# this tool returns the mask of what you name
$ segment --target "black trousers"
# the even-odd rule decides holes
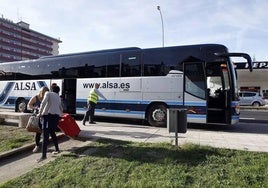
[[[60,118],[59,115],[49,114],[43,116],[43,123],[42,127],[43,133],[42,152],[42,158],[46,158],[47,151],[47,147],[49,143],[49,135],[50,135],[54,144],[56,152],[57,151],[59,151],[58,141],[56,135],[55,131],[58,124]]]
[[[38,133],[40,132],[36,133],[35,138],[35,142],[36,146],[40,146],[41,134],[43,133]],[[39,119],[39,127],[42,131],[42,125]]]
[[[87,120],[90,122],[94,122],[94,117],[96,104],[90,101],[88,105],[88,107],[87,111],[84,116],[83,120],[84,124]]]

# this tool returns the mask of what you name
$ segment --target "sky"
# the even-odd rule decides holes
[[[0,0],[0,15],[15,22],[23,21],[29,24],[31,29],[62,41],[59,45],[59,53],[62,54],[91,51],[107,49],[130,47],[151,48],[163,46],[162,38],[164,34],[164,46],[176,46],[197,44],[214,43],[222,44],[228,47],[230,52],[241,52],[248,53],[251,57],[257,61],[268,61],[268,0],[74,0]],[[159,5],[162,15],[164,32],[162,30],[161,14],[157,7]]]

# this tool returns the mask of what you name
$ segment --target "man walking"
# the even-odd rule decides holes
[[[94,119],[95,107],[98,101],[99,97],[103,98],[103,99],[107,100],[105,96],[98,90],[100,85],[101,84],[95,83],[94,86],[95,87],[91,89],[89,95],[87,103],[88,101],[88,109],[82,121],[83,121],[83,125],[85,125],[85,124],[88,119],[90,124],[95,124]]]

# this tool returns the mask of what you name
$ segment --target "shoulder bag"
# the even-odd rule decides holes
[[[40,118],[35,115],[31,115],[29,119],[26,127],[27,131],[32,132],[34,132],[41,133],[42,131],[39,126],[39,120]]]

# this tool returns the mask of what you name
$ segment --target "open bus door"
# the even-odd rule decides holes
[[[65,79],[63,80],[62,89],[62,103],[64,111],[64,113],[75,114],[76,114],[76,90],[77,88],[76,79]]]
[[[231,102],[231,95],[230,88],[231,90],[230,81],[230,77],[228,72],[227,63],[228,62],[208,62],[210,63],[206,63],[205,69],[206,75],[206,86],[207,92],[206,96],[207,100],[207,123],[210,124],[231,124],[231,118],[232,120],[231,113],[232,109]]]
[[[221,63],[215,62],[208,63],[196,58],[192,57],[184,61],[184,98],[185,104],[188,108],[188,115],[187,117],[189,122],[197,123],[214,124],[231,124],[231,101],[228,88],[229,90],[230,88],[228,84],[230,82],[226,80],[228,77],[228,71],[224,72],[221,66]]]

